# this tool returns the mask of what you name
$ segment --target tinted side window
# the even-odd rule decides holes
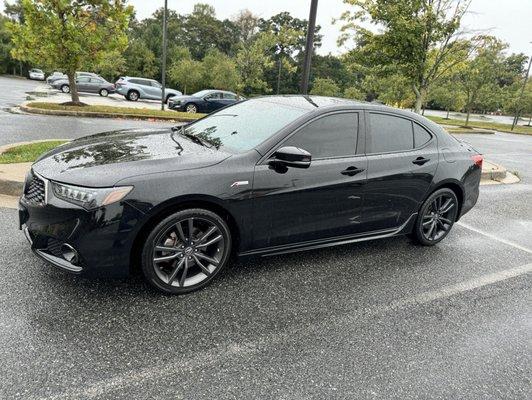
[[[295,134],[282,144],[282,146],[293,146],[301,148],[311,153],[313,159],[348,156],[352,156],[356,154],[356,147],[359,122],[358,113],[343,113],[326,116],[310,123]]]
[[[412,150],[414,146],[413,131],[412,122],[406,119],[384,114],[370,113],[371,134],[369,140],[368,153],[381,153]]]
[[[82,76],[77,79],[77,81],[80,83],[88,83],[90,81],[90,77],[86,76]]]
[[[430,133],[424,128],[416,123],[414,123],[414,142],[415,148],[417,148],[421,147],[431,140],[432,137]]]
[[[224,92],[223,97],[224,99],[228,99],[235,100],[237,99],[237,96],[235,94],[225,93]]]

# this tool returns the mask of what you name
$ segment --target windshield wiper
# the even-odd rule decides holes
[[[180,135],[185,137],[202,146],[207,147],[211,147],[206,144],[207,142],[195,135],[186,131],[185,126],[187,125],[184,125],[180,127],[173,127],[172,130],[176,133],[180,134]]]

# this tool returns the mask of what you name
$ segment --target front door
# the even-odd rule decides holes
[[[357,154],[357,144],[359,129],[363,115],[356,112],[342,112],[328,115],[315,120],[302,127],[276,147],[294,146],[310,152],[312,156],[311,166],[307,169],[288,168],[287,170],[277,170],[265,162],[256,166],[253,187],[253,223],[254,241],[259,249],[270,247],[331,238],[359,233],[360,220],[363,202],[363,188],[366,180],[367,160],[365,156]]]
[[[367,115],[368,137],[367,144],[368,172],[362,223],[365,231],[375,231],[399,228],[413,218],[427,194],[437,168],[439,160],[437,141],[427,130],[412,120],[396,115],[372,112]]]
[[[81,76],[76,79],[77,84],[77,88],[79,92],[89,92],[90,90],[90,77],[86,76]]]

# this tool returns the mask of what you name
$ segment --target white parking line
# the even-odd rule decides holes
[[[176,378],[178,374],[191,371],[196,368],[204,369],[208,366],[227,360],[233,357],[248,359],[255,354],[261,353],[265,347],[274,347],[303,334],[300,330],[309,328],[305,326],[296,328],[288,331],[259,336],[255,340],[244,343],[231,343],[222,348],[204,352],[179,362],[162,364],[121,374],[102,381],[96,382],[88,386],[45,397],[35,398],[41,400],[59,400],[75,398],[96,398],[124,388],[142,385],[143,381],[151,381],[159,379],[165,379]],[[422,305],[447,298],[513,278],[532,273],[532,263],[485,275],[452,285],[394,301],[390,303],[365,309],[359,309],[347,315],[322,319],[315,325],[324,325],[330,329],[335,325],[344,326],[359,323],[362,319],[393,311],[399,311],[415,305]],[[182,394],[176,391],[176,398],[184,398]]]
[[[505,239],[489,233],[473,227],[469,225],[462,222],[458,222],[457,225],[474,232],[499,242],[515,248],[526,252],[532,254],[532,250],[519,244]]]

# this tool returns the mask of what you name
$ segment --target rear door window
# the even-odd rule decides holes
[[[424,128],[418,124],[414,122],[414,144],[415,148],[419,148],[423,146],[429,142],[432,138],[432,135]]]
[[[414,149],[414,139],[413,126],[411,121],[407,119],[387,114],[375,113],[370,113],[370,121],[371,133],[369,137],[367,154],[408,151]]]

